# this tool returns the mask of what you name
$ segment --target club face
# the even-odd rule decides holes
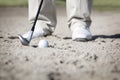
[[[19,33],[19,37],[18,35],[20,41],[22,44],[22,45],[26,46],[30,46],[29,45],[30,40],[29,42],[26,38],[22,37]]]

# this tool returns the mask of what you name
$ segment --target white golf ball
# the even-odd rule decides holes
[[[38,46],[40,48],[44,48],[48,47],[49,44],[47,40],[40,40]]]

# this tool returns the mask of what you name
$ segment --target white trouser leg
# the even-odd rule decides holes
[[[75,27],[71,25],[77,24],[81,26],[78,27],[86,26],[84,27],[89,27],[91,23],[90,15],[91,11],[91,8],[92,0],[67,0],[67,10],[68,24],[72,31],[73,30],[74,30]]]
[[[91,8],[92,0],[67,0],[67,11],[68,21],[68,25],[70,28],[72,32],[72,39],[78,41],[83,41],[90,40],[92,37],[92,35],[89,29],[89,27],[91,23],[90,15],[91,11]]]
[[[55,28],[57,20],[56,22],[56,12],[55,7],[54,0],[43,0],[43,2],[41,10],[38,18],[37,23],[35,27],[35,32],[34,30],[33,38],[36,37],[38,37],[42,35],[46,34],[46,35],[53,32]],[[31,24],[32,25],[35,19],[38,9],[39,5],[41,1],[42,0],[29,0],[29,20]]]

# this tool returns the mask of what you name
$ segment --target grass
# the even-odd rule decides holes
[[[93,0],[93,8],[97,10],[119,10],[120,8],[120,0]],[[26,2],[29,0],[0,0],[0,6],[25,6],[29,3]],[[61,4],[65,5],[65,0],[55,0],[57,4]]]
[[[97,10],[119,10],[120,8],[120,0],[93,0],[93,8]]]
[[[27,4],[27,0],[0,0],[0,6],[26,6]]]
[[[61,5],[65,5],[65,0],[56,0],[56,3]]]

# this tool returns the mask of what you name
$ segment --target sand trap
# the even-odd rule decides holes
[[[0,8],[0,80],[120,80],[120,12],[117,11],[113,12],[101,12],[93,11],[92,16],[93,22],[91,28],[91,30],[94,36],[94,40],[87,42],[75,42],[71,40],[71,33],[66,24],[66,20],[67,20],[65,11],[62,7],[58,7],[58,25],[56,29],[54,34],[45,38],[46,39],[49,41],[50,47],[48,48],[36,48],[35,46],[38,44],[39,40],[44,39],[44,38],[39,38],[32,40],[31,44],[29,47],[23,46],[21,45],[19,40],[18,39],[17,34],[22,34],[29,30],[30,29],[27,18],[27,8],[15,8],[11,7],[13,8]]]

